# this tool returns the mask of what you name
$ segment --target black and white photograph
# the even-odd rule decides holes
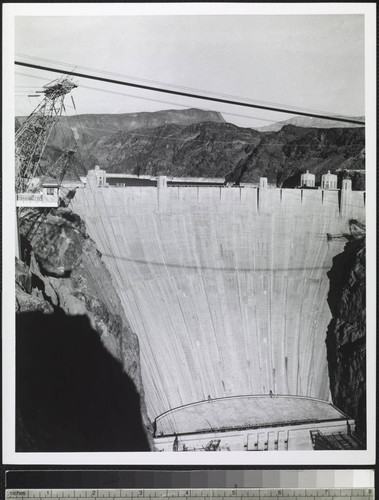
[[[220,4],[32,4],[6,5],[4,86],[7,93],[3,114],[3,249],[4,289],[3,306],[4,462],[12,463],[84,463],[322,463],[369,463],[374,454],[375,357],[375,4]]]

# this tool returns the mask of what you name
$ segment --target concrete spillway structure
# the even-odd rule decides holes
[[[329,403],[318,399],[301,396],[292,396],[249,395],[224,398],[199,402],[177,408],[163,414],[156,420],[156,433],[155,444],[158,451],[173,451],[176,438],[178,451],[187,451],[212,450],[217,444],[217,450],[224,451],[256,451],[275,450],[279,451],[312,449],[312,432],[324,432],[335,435],[345,434],[355,428],[355,422]]]
[[[127,316],[140,341],[143,380],[149,417],[153,420],[171,409],[203,400],[242,395],[274,394],[304,396],[329,401],[329,384],[325,342],[327,326],[331,318],[327,300],[329,285],[327,274],[334,256],[342,251],[346,241],[340,236],[348,231],[348,219],[353,218],[364,220],[364,193],[297,189],[275,189],[168,187],[99,188],[88,185],[77,191],[71,207],[86,221],[89,235],[94,239],[113,278]]]

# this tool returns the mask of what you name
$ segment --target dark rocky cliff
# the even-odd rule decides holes
[[[121,131],[113,135],[100,138],[89,145],[84,165],[87,170],[97,164],[110,172],[119,173],[161,175],[223,177],[232,182],[258,182],[259,177],[266,176],[271,184],[286,187],[294,187],[299,184],[301,172],[308,170],[316,175],[316,181],[320,182],[321,174],[338,169],[365,169],[365,139],[364,128],[341,128],[327,129],[305,128],[286,125],[280,131],[263,133],[247,128],[241,128],[229,123],[203,122],[187,126],[170,124],[159,127],[134,131]]]
[[[152,449],[152,427],[147,417],[141,378],[138,339],[129,326],[110,276],[93,241],[87,235],[83,221],[68,209],[60,208],[43,212],[30,210],[21,220],[20,227],[23,262],[16,261],[16,337],[17,347],[16,374],[17,428],[16,451],[144,451]]]
[[[330,281],[330,289],[328,297],[328,301],[333,317],[329,325],[326,338],[331,393],[334,404],[348,415],[356,420],[356,432],[364,441],[366,433],[366,323],[365,270],[365,239],[363,234],[358,231],[345,246],[344,251],[333,259],[333,266],[328,274]]]
[[[42,172],[49,168],[49,175],[59,179],[62,168],[61,163],[51,167],[62,154],[62,149],[67,148],[75,137],[78,147],[65,174],[66,179],[77,179],[97,164],[109,172],[120,173],[157,175],[223,177],[229,182],[258,182],[259,177],[266,176],[271,184],[286,187],[295,187],[299,182],[301,172],[308,170],[316,175],[316,181],[320,182],[320,174],[338,169],[365,169],[365,127],[314,128],[299,126],[284,122],[279,130],[262,132],[249,128],[242,128],[226,122],[219,113],[194,109],[182,110],[168,110],[150,113],[107,115],[82,115],[68,118],[62,117],[58,125],[52,131],[40,165]],[[16,118],[16,129],[22,122],[23,118]],[[303,121],[293,120],[295,124]]]
[[[60,117],[57,124],[53,129],[49,137],[48,146],[55,148],[63,148],[69,146],[74,136],[80,148],[84,147],[89,143],[102,137],[109,136],[120,131],[133,131],[141,128],[144,129],[154,128],[168,124],[174,124],[186,126],[204,121],[221,123],[225,121],[220,113],[198,109],[190,108],[191,109],[173,110],[165,110],[153,112],[126,113],[118,114],[86,114]],[[16,117],[15,124],[16,131],[24,121],[26,117]]]

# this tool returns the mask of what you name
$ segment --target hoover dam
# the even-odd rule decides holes
[[[233,427],[261,418],[265,427],[288,420],[305,422],[313,413],[313,421],[346,420],[331,404],[325,338],[331,315],[327,301],[329,286],[328,272],[332,266],[332,259],[344,249],[350,219],[365,220],[365,192],[349,190],[295,189],[269,188],[263,184],[259,187],[170,187],[158,179],[158,186],[100,187],[91,181],[77,191],[69,206],[86,222],[89,235],[95,242],[110,273],[128,319],[139,339],[142,373],[148,416],[156,425],[156,435],[173,436],[198,430]],[[241,396],[249,403],[240,406]],[[185,410],[196,404],[197,410]]]

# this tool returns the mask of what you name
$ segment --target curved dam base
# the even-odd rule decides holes
[[[312,398],[292,396],[262,395],[246,395],[213,400],[209,399],[174,409],[156,418],[156,431],[155,444],[158,451],[264,451],[313,450],[316,435],[346,436],[355,430],[355,422],[328,402]]]
[[[280,425],[291,425],[336,420],[345,420],[349,418],[342,412],[328,402],[312,398],[297,396],[265,395],[242,395],[240,396],[205,400],[173,409],[160,416],[156,420],[156,436],[208,432],[212,430],[223,431],[233,429],[268,427]]]

